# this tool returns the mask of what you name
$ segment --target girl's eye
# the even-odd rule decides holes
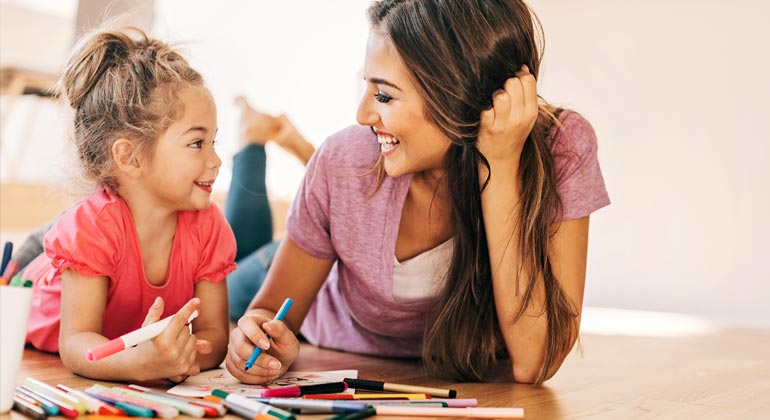
[[[189,145],[190,147],[199,149],[202,148],[203,140],[197,140]]]
[[[376,92],[378,93],[374,93],[374,96],[377,101],[381,103],[386,103],[390,102],[393,98],[387,95],[380,92]]]

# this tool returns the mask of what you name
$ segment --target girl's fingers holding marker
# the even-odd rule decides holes
[[[141,327],[144,327],[158,321],[161,317],[163,313],[164,307],[164,300],[160,297],[156,297],[155,300],[149,309],[144,321]]]
[[[178,336],[183,328],[189,336],[189,330],[187,326],[188,320],[196,309],[200,306],[200,300],[197,298],[192,298],[173,316],[166,330],[172,332]]]
[[[212,352],[213,348],[211,342],[207,340],[196,340],[195,347],[197,353],[200,354],[208,354]]]

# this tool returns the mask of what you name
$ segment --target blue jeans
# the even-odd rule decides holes
[[[246,147],[234,156],[232,179],[225,207],[225,215],[232,228],[235,235],[237,246],[236,260],[238,267],[227,278],[230,319],[235,323],[240,318],[263,283],[280,241],[272,241],[273,231],[272,220],[265,182],[266,156],[264,147],[252,144]]]

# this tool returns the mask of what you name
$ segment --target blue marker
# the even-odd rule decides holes
[[[11,258],[13,249],[13,243],[9,241],[5,243],[3,252],[2,257],[2,261],[0,265],[0,273],[4,273],[7,266]]]
[[[282,305],[276,314],[274,320],[282,321],[293,303],[293,301],[291,298],[287,298]],[[254,364],[256,360],[262,352],[262,348],[257,346],[254,350],[249,358],[245,364],[245,370],[250,369]],[[269,334],[266,338],[270,339]]]

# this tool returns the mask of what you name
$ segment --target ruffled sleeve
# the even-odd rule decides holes
[[[105,276],[112,278],[123,257],[125,236],[121,233],[126,221],[122,216],[120,203],[105,198],[103,193],[97,193],[75,205],[59,219],[50,231],[46,234],[44,243],[46,255],[51,258],[53,266],[60,272],[70,269],[76,270],[80,275],[88,277]]]
[[[553,148],[557,177],[557,189],[562,202],[562,214],[560,220],[563,221],[581,218],[586,216],[610,203],[598,159],[598,141],[593,128],[590,123],[579,114],[573,111],[565,110],[560,117],[561,127],[554,129]]]
[[[194,283],[204,280],[217,283],[225,279],[227,275],[235,269],[236,241],[232,230],[218,206],[214,202],[208,209],[197,212],[197,218],[195,222],[201,246]]]

